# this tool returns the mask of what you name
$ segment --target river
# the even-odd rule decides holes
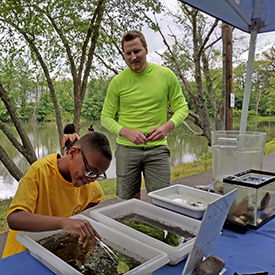
[[[171,131],[168,136],[168,143],[171,153],[171,165],[174,166],[195,161],[212,149],[208,147],[206,138],[192,134],[184,124]],[[34,147],[37,157],[41,158],[51,153],[60,152],[60,148],[58,142],[57,128],[55,123],[39,123],[35,124],[25,124],[24,127]],[[2,163],[0,163],[0,199],[3,199],[13,197],[16,191],[18,184],[18,182],[11,176]],[[7,153],[17,166],[24,172],[28,169],[29,165],[27,161],[22,156],[11,144],[4,134],[0,131],[0,138],[1,146],[5,149]],[[275,136],[275,122],[264,121],[258,122],[249,122],[248,120],[247,130],[251,131],[266,132],[267,136],[266,140],[269,141]],[[108,138],[110,142],[111,148],[114,154],[116,144],[115,143],[116,137],[101,126],[99,122],[97,121],[92,122],[95,130],[104,133]],[[107,171],[107,178],[115,178],[115,158],[114,157],[111,165]],[[85,122],[80,123],[80,136],[84,135],[91,122]],[[12,124],[6,124],[11,132],[18,138],[18,134]],[[237,122],[234,128],[238,129],[239,125]],[[193,128],[195,126],[189,125]]]

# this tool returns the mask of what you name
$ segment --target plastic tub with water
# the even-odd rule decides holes
[[[263,154],[265,147],[266,137],[266,133],[262,132],[254,132],[246,131],[245,133],[241,133],[238,131],[225,130],[223,131],[213,131],[211,134],[212,149],[213,157],[213,171],[214,187],[215,191],[223,194],[223,177],[229,176],[245,170],[251,169],[262,170],[263,158]]]

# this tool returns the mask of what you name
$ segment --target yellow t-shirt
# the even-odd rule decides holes
[[[70,182],[66,181],[60,174],[57,164],[57,159],[61,156],[55,153],[38,160],[32,164],[20,182],[16,193],[7,212],[7,217],[13,212],[18,209],[33,213],[50,216],[69,217],[79,213],[84,210],[89,203],[98,203],[102,200],[103,194],[101,187],[97,181],[91,183],[77,188]],[[18,231],[10,230],[8,236],[3,254],[3,258],[25,250],[27,249],[15,239]]]

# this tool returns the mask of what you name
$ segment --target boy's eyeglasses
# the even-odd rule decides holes
[[[82,157],[86,170],[84,173],[84,174],[86,177],[94,179],[100,181],[98,180],[103,180],[107,178],[106,174],[105,173],[103,174],[98,175],[92,170],[91,170],[88,168],[85,156],[83,152],[80,148],[78,148],[81,153]]]

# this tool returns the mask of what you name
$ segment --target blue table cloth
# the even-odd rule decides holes
[[[226,262],[225,267],[227,270],[224,274],[233,275],[235,271],[242,273],[249,273],[261,271],[267,271],[271,275],[275,275],[275,219],[273,219],[257,230],[253,230],[249,229],[245,234],[241,234],[227,230],[223,232],[233,234],[239,238],[228,237],[221,235],[219,238],[213,254],[221,258]],[[0,275],[29,275],[33,274],[48,275],[55,274],[30,255],[29,251],[25,251],[0,260]],[[153,275],[181,275],[184,267],[185,261],[183,261],[174,266],[166,265],[154,272]]]

